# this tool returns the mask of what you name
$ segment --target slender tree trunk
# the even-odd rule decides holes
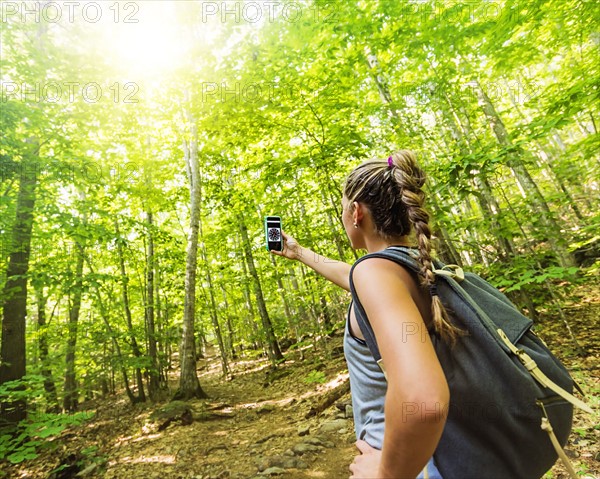
[[[155,291],[155,263],[153,226],[153,213],[147,210],[146,214],[147,232],[146,236],[147,240],[146,273],[146,302],[145,315],[148,346],[148,354],[150,361],[150,366],[147,371],[149,380],[148,385],[148,389],[151,400],[156,400],[160,389],[159,366],[157,345],[155,321],[154,293]]]
[[[453,242],[449,234],[445,228],[438,225],[436,228],[436,235],[438,239],[439,245],[439,255],[442,261],[444,261],[447,263],[463,266],[462,258],[454,246]]]
[[[150,208],[146,205],[146,241],[147,245],[146,258],[146,289],[145,324],[147,336],[148,354],[150,361],[150,366],[147,370],[148,378],[148,389],[151,400],[157,400],[159,391],[161,387],[160,376],[160,368],[158,354],[156,329],[155,320],[155,274],[156,270],[154,246],[154,228],[153,213]],[[152,170],[147,170],[145,176],[145,181],[148,192],[152,192]],[[146,142],[147,150],[150,151],[151,145],[151,137],[147,135]],[[157,292],[156,299],[158,303],[159,296]]]
[[[476,188],[474,195],[481,209],[483,216],[488,218],[491,223],[493,237],[501,244],[497,248],[500,252],[500,256],[505,257],[514,253],[514,248],[511,241],[504,235],[501,225],[501,210],[492,192],[492,189],[484,172],[474,175],[474,184]],[[453,114],[446,113],[445,117],[450,128],[452,134],[460,148],[461,155],[466,156],[472,151],[470,143],[463,133],[465,130],[468,131],[468,126],[466,127],[461,124],[455,109],[449,97],[445,95],[446,100]],[[457,127],[460,123],[461,128]]]
[[[289,324],[292,320],[292,316],[289,303],[287,297],[283,283],[282,279],[278,271],[277,261],[276,261],[274,255],[270,255],[270,259],[273,266],[277,284],[278,286],[278,291],[280,295],[286,317]]]
[[[308,306],[308,316],[313,320],[313,325],[311,329],[313,342],[315,351],[319,349],[319,340],[322,336],[322,328],[320,323],[316,300],[314,292],[314,288],[311,279],[307,277],[306,270],[303,265],[300,265],[300,272],[302,277],[304,289],[310,296],[311,300]]]
[[[68,412],[73,412],[77,409],[79,393],[75,373],[75,359],[78,329],[78,325],[82,296],[83,278],[84,250],[84,246],[75,241],[75,247],[77,254],[77,261],[75,271],[75,277],[69,310],[68,334],[67,338],[66,361],[64,388],[63,409]]]
[[[47,412],[57,413],[61,410],[58,400],[56,387],[52,373],[49,360],[49,351],[47,333],[46,306],[48,297],[44,295],[43,286],[40,285],[35,287],[36,300],[37,304],[38,345],[39,353],[39,359],[41,367],[41,373],[44,378],[44,387],[48,404]]]
[[[26,344],[25,339],[27,304],[27,278],[31,249],[31,237],[34,218],[33,214],[36,200],[37,174],[39,143],[36,138],[31,138],[26,141],[26,150],[23,155],[20,181],[16,207],[15,222],[13,226],[9,258],[3,295],[2,314],[2,335],[0,349],[0,385],[10,381],[20,380],[25,374],[26,366]],[[0,419],[2,423],[15,424],[26,418],[26,404],[24,400],[12,402],[1,402],[0,407]]]
[[[305,281],[305,285],[309,285],[308,290],[310,294],[311,301],[309,308],[315,324],[314,334],[315,342],[315,348],[318,348],[318,343],[317,338],[318,336],[324,339],[324,335],[320,334],[324,331],[329,331],[331,328],[331,321],[329,316],[327,310],[323,308],[322,294],[318,291],[315,297],[315,292],[318,288],[318,282],[306,276],[303,268],[301,267],[302,274]],[[309,229],[306,233],[309,246],[314,244],[312,233]],[[300,211],[303,217],[308,217],[307,213],[303,204],[301,202],[300,207]],[[323,348],[327,350],[327,343],[323,340]]]
[[[436,234],[440,247],[439,255],[442,260],[448,263],[462,266],[462,260],[451,239],[449,234],[443,226],[439,224],[434,225]],[[440,210],[435,196],[432,191],[428,196],[427,199],[433,210]]]
[[[546,174],[546,175],[562,192],[566,201],[558,203],[565,203],[573,212],[577,220],[576,223],[585,224],[585,218],[581,212],[573,196],[569,190],[562,177],[556,173],[553,163],[555,159],[553,154],[544,148],[539,141],[535,141],[537,148],[536,155],[539,159],[539,165]]]
[[[189,183],[190,197],[190,226],[187,243],[186,260],[184,309],[183,326],[180,354],[180,362],[181,366],[179,388],[174,397],[176,399],[207,398],[206,393],[201,389],[196,370],[195,333],[195,312],[198,238],[199,232],[201,191],[199,163],[198,158],[197,128],[195,120],[188,111],[188,123],[191,131],[190,140],[183,143],[183,148]]]
[[[319,301],[320,307],[321,316],[323,319],[323,329],[325,334],[329,334],[333,330],[331,316],[329,311],[327,302],[324,296],[322,294]]]
[[[161,289],[160,282],[161,274],[160,266],[157,260],[155,258],[155,272],[156,270],[155,287],[156,308],[157,316],[157,361],[159,376],[159,387],[162,389],[168,389],[168,385],[165,370],[165,359],[167,356],[167,349],[166,344],[169,340],[167,334],[168,326],[166,322],[166,312],[161,299]]]
[[[544,236],[550,242],[557,257],[562,266],[572,266],[576,263],[567,249],[563,238],[559,236],[561,231],[560,227],[556,222],[545,200],[522,161],[521,156],[521,151],[518,147],[514,147],[511,142],[507,131],[489,98],[482,88],[480,84],[476,81],[476,88],[479,104],[490,124],[490,126],[496,137],[500,145],[505,148],[514,150],[508,156],[508,165],[524,192],[534,205],[540,212],[545,228]]]
[[[132,391],[130,386],[125,360],[123,355],[115,333],[111,325],[107,314],[105,305],[99,288],[96,284],[94,288],[96,296],[96,300],[99,308],[100,315],[105,325],[108,334],[111,340],[114,350],[112,356],[116,353],[116,358],[120,368],[126,392],[131,404],[145,402],[145,396],[142,394],[135,396]],[[93,273],[93,267],[89,258],[86,259],[90,272]],[[114,383],[114,372],[113,375],[113,393],[115,388]]]
[[[334,239],[334,241],[339,257],[342,262],[347,262],[346,255],[344,251],[344,247],[343,240],[344,235],[341,235],[339,231],[336,227],[336,223],[335,223],[330,211],[327,210],[326,214],[329,227]]]
[[[567,203],[572,210],[579,221],[584,222],[584,218],[579,209],[576,202],[571,194],[568,190],[562,177],[556,171],[552,164],[555,160],[554,154],[546,149],[538,140],[533,140],[538,150],[538,158],[548,172],[548,174],[565,196]],[[523,120],[529,122],[533,121],[522,110],[519,105],[513,94],[509,84],[505,81],[510,100],[515,110]]]
[[[308,319],[308,314],[304,305],[303,300],[303,295],[300,294],[300,289],[296,274],[294,268],[291,266],[289,270],[290,272],[290,281],[293,289],[298,299],[295,304],[297,305],[299,319],[294,323],[296,332],[297,342],[300,342],[301,336],[304,332],[304,327],[299,331],[299,326],[301,327],[302,322],[306,322]],[[300,360],[304,360],[304,351],[303,348],[300,352]]]
[[[238,356],[236,351],[235,344],[235,334],[233,325],[231,319],[230,305],[228,299],[226,289],[221,282],[220,287],[222,293],[226,314],[225,313],[228,338],[229,348],[232,360],[236,360]]]
[[[173,339],[177,337],[177,335],[174,331],[174,328],[169,325],[170,317],[170,310],[168,300],[169,299],[165,298],[164,320],[167,330],[166,342],[165,346],[166,352],[167,372],[173,369]],[[168,380],[165,376],[165,382]]]
[[[123,250],[123,242],[119,232],[118,222],[115,220],[116,232],[118,237],[117,242],[117,250],[119,259],[122,287],[122,294],[123,304],[128,331],[133,354],[139,364],[142,355],[135,336],[132,321],[132,316],[130,307],[128,285],[130,281],[126,272]],[[145,402],[144,384],[140,367],[139,366],[135,368],[136,381],[138,389],[138,396],[139,402]]]
[[[487,243],[481,239],[481,235],[477,228],[467,228],[464,232],[470,240],[469,242],[472,247],[472,253],[475,258],[477,263],[488,265],[488,261],[485,252],[484,245]],[[477,216],[473,209],[470,196],[460,203],[461,216],[469,218],[476,218]]]
[[[293,267],[290,267],[290,279],[292,287],[295,292],[295,294],[303,297],[303,294],[301,292],[296,273]],[[303,299],[298,299],[300,300],[296,303],[298,310],[300,320],[306,321],[309,319],[309,315],[306,310]]]
[[[244,254],[244,258],[242,264],[244,274],[243,283],[243,290],[245,302],[249,313],[248,320],[250,324],[250,330],[252,334],[252,345],[255,350],[261,349],[266,350],[266,348],[263,343],[262,339],[255,320],[256,315],[251,295],[249,284],[251,280],[248,271],[247,263]]]
[[[102,361],[103,369],[101,373],[102,374],[101,379],[101,385],[102,397],[105,398],[109,393],[109,372],[111,367],[108,359],[107,346],[107,342],[106,339],[103,343],[102,354]]]
[[[587,192],[584,185],[582,189],[579,180],[585,175],[585,171],[580,166],[580,164],[586,164],[583,162],[572,161],[570,167],[569,182],[572,188],[576,188],[582,192],[581,197],[581,201],[585,203],[589,210],[593,211],[594,209],[589,200],[590,195],[588,190]],[[530,97],[537,94],[536,89],[537,85],[532,85],[528,78],[524,75],[520,75],[520,84],[524,89],[526,95]],[[563,155],[566,151],[566,146],[557,130],[552,129],[552,139],[555,144]],[[538,103],[538,106],[535,106],[538,115],[543,115],[544,111],[540,108]],[[558,80],[554,74],[552,74],[553,80],[558,82]],[[583,159],[583,155],[581,153],[577,153],[578,156]]]
[[[210,299],[210,312],[211,320],[215,334],[217,338],[219,349],[223,376],[226,377],[230,374],[227,358],[227,354],[224,343],[220,325],[218,319],[216,302],[214,297],[212,277],[210,269],[210,265],[207,256],[205,245],[203,239],[202,226],[201,219],[199,222],[199,235],[202,240],[200,249],[204,265],[206,269],[206,277],[208,284],[208,296]]]
[[[503,222],[504,215],[493,193],[493,191],[486,174],[482,171],[474,177],[474,181],[477,191],[474,193],[482,211],[485,214],[491,219],[493,232],[500,245],[500,257],[515,256],[517,249],[510,237],[507,237],[503,229],[504,221]],[[454,105],[449,96],[444,94],[446,101],[452,112],[449,122],[455,139],[458,143],[462,154],[465,155],[473,152],[470,139],[474,137],[476,143],[480,143],[479,138],[475,136],[471,127],[470,120],[465,110],[464,105],[460,107],[465,123],[461,119]],[[532,299],[523,289],[516,293],[520,298],[522,303],[526,305],[530,315],[534,321],[537,317],[537,313]]]
[[[245,256],[245,260],[251,277],[254,283],[254,287],[255,295],[262,323],[264,333],[266,337],[267,345],[267,353],[272,364],[275,366],[277,362],[284,359],[279,347],[266,306],[259,277],[255,266],[252,253],[252,249],[248,235],[247,228],[242,214],[238,214],[238,218]]]
[[[370,73],[378,89],[382,103],[388,107],[389,113],[398,129],[402,127],[402,126],[398,112],[393,106],[393,98],[389,89],[388,82],[383,73],[376,55],[369,47],[365,47],[365,56]]]

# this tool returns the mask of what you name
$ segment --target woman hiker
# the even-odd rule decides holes
[[[355,317],[354,308],[350,307],[344,338],[344,347],[350,378],[358,454],[350,466],[351,479],[376,478],[442,478],[432,457],[444,429],[449,400],[448,384],[427,332],[433,330],[445,341],[453,342],[460,332],[450,321],[438,297],[429,290],[434,283],[431,255],[431,232],[428,215],[423,206],[425,176],[411,151],[401,150],[384,160],[367,161],[355,168],[346,179],[342,201],[342,221],[352,247],[372,253],[394,246],[412,247],[416,238],[415,252],[423,268],[418,276],[392,261],[381,258],[360,259],[352,270],[354,289],[372,326],[385,368],[386,376],[369,351]],[[345,290],[350,291],[351,265],[323,257],[302,246],[292,237],[284,233],[284,249],[271,252],[289,259],[300,261]]]

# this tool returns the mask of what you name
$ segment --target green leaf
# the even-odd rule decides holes
[[[18,451],[7,456],[7,458],[11,463],[16,464],[20,463],[27,460],[34,459],[38,456],[32,448],[28,448],[23,450]]]
[[[59,426],[55,426],[47,427],[36,433],[37,436],[41,438],[45,438],[58,434],[63,431],[66,426],[65,425],[61,425]]]

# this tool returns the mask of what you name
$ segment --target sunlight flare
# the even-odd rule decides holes
[[[142,2],[139,13],[139,21],[135,23],[114,23],[107,32],[109,36],[106,43],[109,47],[109,54],[119,66],[126,68],[133,74],[149,76],[167,70],[171,70],[177,67],[185,57],[185,43],[182,38],[181,29],[178,29],[175,14],[175,8],[172,2]]]

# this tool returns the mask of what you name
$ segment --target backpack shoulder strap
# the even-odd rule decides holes
[[[353,280],[353,272],[355,267],[361,262],[370,258],[381,258],[388,259],[407,268],[411,271],[417,273],[421,270],[421,266],[416,258],[419,254],[412,248],[397,246],[399,247],[393,247],[393,251],[387,250],[368,254],[360,258],[355,262],[350,271],[349,280],[356,320],[371,353],[378,364],[382,367],[381,356],[372,327],[356,292]]]

